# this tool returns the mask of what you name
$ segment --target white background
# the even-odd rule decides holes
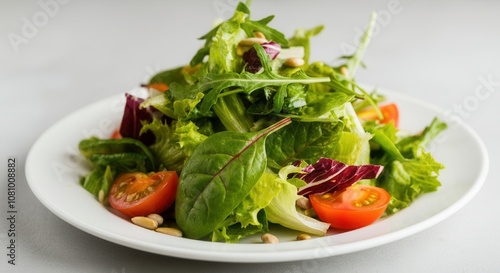
[[[500,147],[499,110],[500,94],[500,1],[412,1],[408,0],[352,1],[306,1],[288,0],[270,1],[254,0],[251,6],[253,20],[272,14],[277,15],[270,25],[291,36],[296,27],[310,28],[323,23],[327,28],[312,40],[312,60],[334,61],[354,46],[372,11],[379,11],[380,18],[376,33],[364,59],[367,69],[359,71],[357,81],[398,91],[429,102],[458,116],[481,136],[489,151],[491,166],[486,183],[474,199],[461,210],[446,220],[422,232],[389,244],[356,253],[309,261],[263,264],[239,264],[192,261],[151,254],[117,245],[92,236],[62,221],[43,206],[33,195],[26,182],[23,168],[27,153],[38,136],[55,122],[78,108],[111,95],[122,93],[139,85],[157,71],[187,63],[202,43],[196,39],[208,31],[217,17],[228,18],[232,13],[236,0],[182,1],[102,1],[64,0],[18,1],[0,0],[0,153],[1,165],[0,272],[165,272],[498,272],[500,268],[500,216],[498,207]],[[16,156],[18,161],[16,266],[7,265],[6,176],[6,158]],[[48,8],[42,3],[52,3]]]

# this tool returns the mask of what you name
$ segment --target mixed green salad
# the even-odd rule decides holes
[[[372,17],[356,51],[352,55],[339,57],[340,65],[310,60],[310,40],[322,31],[323,26],[307,29],[297,29],[291,38],[270,26],[273,16],[254,21],[247,3],[239,3],[232,17],[218,25],[200,38],[204,43],[187,65],[163,71],[152,77],[143,87],[149,91],[148,97],[141,98],[128,94],[120,129],[108,139],[93,137],[80,141],[79,151],[91,163],[92,169],[81,181],[82,185],[101,202],[130,217],[143,216],[154,213],[170,217],[186,238],[233,242],[250,235],[268,232],[270,224],[277,224],[293,230],[319,236],[325,235],[329,228],[345,230],[358,228],[370,224],[383,215],[390,215],[408,206],[420,195],[437,190],[440,185],[438,174],[443,167],[424,147],[447,126],[438,119],[430,120],[428,126],[415,135],[401,134],[398,128],[398,106],[375,91],[364,90],[355,80],[356,71],[362,66],[362,58],[373,30],[376,14]]]

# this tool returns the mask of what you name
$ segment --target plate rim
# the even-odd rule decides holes
[[[484,163],[480,167],[479,173],[469,190],[449,206],[430,217],[417,223],[386,234],[339,246],[319,244],[314,248],[284,250],[280,247],[265,245],[269,249],[280,249],[273,252],[259,252],[263,249],[257,245],[252,245],[252,252],[236,251],[208,251],[202,248],[198,249],[182,249],[166,246],[159,247],[154,245],[124,239],[106,231],[93,229],[70,216],[63,213],[45,198],[36,186],[30,168],[34,162],[34,153],[46,135],[50,133],[52,129],[82,112],[87,111],[106,101],[117,99],[125,93],[119,93],[96,101],[72,112],[57,121],[48,128],[35,140],[26,157],[25,168],[26,179],[30,188],[40,202],[50,211],[69,224],[85,232],[102,239],[124,246],[151,253],[185,259],[221,262],[240,263],[251,263],[296,261],[321,258],[356,252],[390,243],[422,231],[442,221],[457,212],[463,207],[480,191],[486,180],[489,170],[489,156],[485,144],[477,133],[466,122],[458,125],[465,130],[479,148],[478,153]],[[401,93],[396,92],[383,88],[378,88],[379,92],[390,98],[398,98],[432,110],[438,114],[445,113],[442,109],[426,101]],[[311,244],[311,242],[283,242],[278,245],[289,244]],[[210,245],[223,243],[216,243],[194,240],[198,243]],[[185,238],[171,238],[177,240],[193,240]],[[226,244],[228,249],[233,250],[230,244]],[[329,239],[324,236],[317,239]],[[317,254],[311,256],[311,252]]]

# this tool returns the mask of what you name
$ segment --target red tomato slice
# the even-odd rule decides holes
[[[354,185],[339,192],[309,195],[310,200],[314,210],[320,219],[324,222],[330,223],[332,228],[346,230],[356,229],[371,224],[381,217],[387,207],[390,200],[390,196],[384,189],[376,187],[363,185]]]
[[[376,111],[372,108],[360,110],[357,114],[360,119],[365,120],[378,120],[381,124],[386,124],[392,121],[394,124],[394,126],[398,127],[399,119],[399,111],[397,105],[394,103],[391,103],[380,106],[379,107],[379,108],[383,116],[383,118],[381,118],[377,115]]]
[[[118,176],[111,188],[109,198],[110,205],[115,209],[130,217],[139,216],[145,216],[152,213],[161,213],[170,207],[174,203],[178,182],[178,177],[175,171],[164,171],[148,175],[139,172],[129,173],[125,173]]]

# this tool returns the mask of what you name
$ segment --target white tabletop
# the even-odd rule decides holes
[[[196,39],[208,31],[217,17],[228,18],[232,13],[236,0],[192,1],[88,1],[70,0],[11,1],[1,0],[0,5],[0,97],[1,121],[0,138],[2,164],[0,238],[0,272],[304,272],[497,272],[500,268],[500,214],[498,209],[500,136],[498,108],[500,100],[500,1],[435,1],[387,0],[373,1],[252,1],[252,18],[257,19],[272,14],[277,15],[271,25],[291,37],[296,27],[310,28],[323,23],[327,28],[317,37],[313,38],[312,59],[331,62],[350,51],[373,10],[380,14],[377,30],[364,59],[367,69],[360,70],[356,80],[410,95],[456,113],[481,136],[489,151],[491,168],[483,188],[463,209],[438,224],[412,236],[374,248],[354,253],[314,260],[281,263],[253,264],[218,263],[180,259],[152,254],[118,245],[90,235],[59,219],[38,201],[27,185],[23,169],[28,151],[39,135],[58,120],[75,110],[97,100],[132,89],[158,71],[186,63],[201,45]],[[6,161],[11,156],[18,159],[17,174],[16,265],[8,264],[8,239]],[[489,88],[490,94],[487,98],[478,97],[477,88]],[[472,100],[476,103],[461,111],[457,108]]]

